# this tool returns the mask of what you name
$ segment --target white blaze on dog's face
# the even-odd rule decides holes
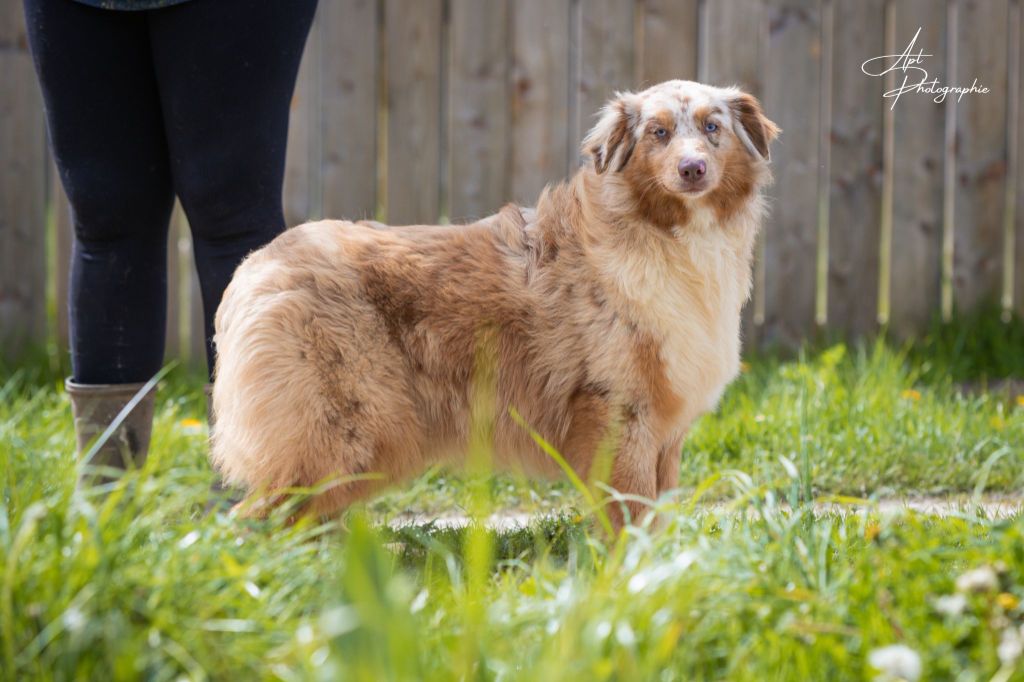
[[[639,93],[621,93],[605,107],[597,124],[584,141],[584,150],[592,156],[596,173],[616,173],[630,192],[631,205],[651,222],[665,227],[684,223],[690,209],[701,204],[713,208],[723,220],[762,183],[768,179],[769,144],[779,133],[777,126],[765,117],[757,99],[735,88],[720,88],[689,81],[664,82]]]

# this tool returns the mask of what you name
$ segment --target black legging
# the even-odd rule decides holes
[[[191,227],[204,308],[208,365],[213,367],[213,316],[234,270],[244,255],[268,242],[285,228],[281,198],[289,108],[301,56],[317,0],[196,0],[152,11],[100,10],[68,0],[24,0],[28,33],[42,89],[51,143],[59,173],[70,202],[75,236],[71,266],[69,308],[73,380],[87,384],[140,382],[150,378],[162,366],[166,320],[168,223],[175,193],[180,199]]]

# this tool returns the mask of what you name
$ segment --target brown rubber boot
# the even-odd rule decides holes
[[[79,456],[85,456],[93,446],[95,440],[103,434],[123,409],[145,385],[145,383],[92,385],[74,383],[70,378],[65,381],[65,389],[71,400]],[[154,385],[146,395],[142,396],[132,410],[99,448],[88,462],[88,466],[124,469],[141,467],[147,456],[151,436],[156,390]]]

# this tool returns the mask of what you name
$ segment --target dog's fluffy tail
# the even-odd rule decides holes
[[[307,375],[308,364],[300,361],[301,320],[296,319],[296,312],[305,308],[292,299],[304,295],[296,291],[261,292],[240,268],[217,313],[215,340],[218,354],[213,395],[215,422],[211,442],[211,462],[229,484],[244,487],[258,494],[293,485],[306,485],[302,478],[310,447],[310,434],[316,432],[309,423],[311,405],[295,404],[305,398],[315,401],[316,397],[305,395],[317,381]]]

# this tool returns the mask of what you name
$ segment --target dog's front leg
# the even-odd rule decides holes
[[[616,533],[627,523],[638,524],[651,509],[650,500],[654,499],[658,491],[659,450],[649,429],[641,418],[634,418],[626,421],[617,453],[613,463],[609,484],[612,489],[629,498],[621,502],[610,499],[605,509]]]
[[[661,447],[658,455],[657,474],[657,495],[660,496],[667,491],[678,487],[681,454],[682,436],[677,436]]]

